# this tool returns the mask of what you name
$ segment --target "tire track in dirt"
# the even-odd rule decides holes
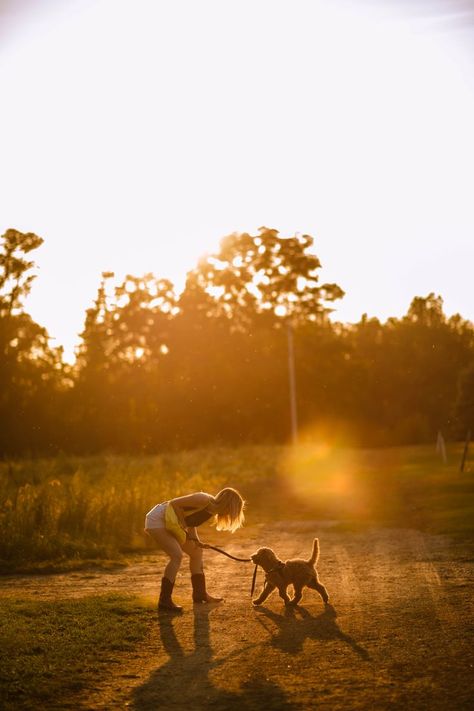
[[[419,586],[430,600],[434,618],[441,628],[441,635],[444,654],[455,657],[470,644],[466,635],[458,633],[463,629],[466,620],[464,606],[455,606],[451,601],[452,593],[448,592],[447,585],[447,579],[441,574],[437,565],[430,558],[435,554],[441,563],[445,561],[445,568],[454,569],[456,564],[446,561],[448,553],[448,541],[442,537],[438,537],[437,545],[435,550],[429,548],[425,539],[418,531],[410,531],[408,538],[413,560],[407,567],[414,578],[419,580]],[[455,577],[457,571],[453,570]]]

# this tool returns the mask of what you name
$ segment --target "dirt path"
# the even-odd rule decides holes
[[[403,709],[456,710],[474,707],[473,554],[444,538],[406,529],[379,529],[361,533],[342,533],[317,523],[281,522],[272,526],[249,528],[235,535],[226,550],[237,555],[250,555],[261,543],[273,547],[282,558],[308,554],[315,534],[321,542],[320,577],[330,593],[332,606],[325,608],[314,592],[306,590],[300,608],[286,610],[275,593],[262,608],[253,609],[249,599],[252,565],[235,563],[211,551],[206,553],[209,589],[226,595],[225,603],[215,606],[191,606],[189,576],[184,570],[177,582],[176,600],[186,606],[183,616],[156,615],[151,622],[148,640],[135,654],[111,665],[110,676],[78,699],[71,700],[70,709],[198,710],[301,709],[351,710],[356,709]],[[0,595],[34,596],[41,599],[126,591],[155,599],[164,559],[158,554],[118,572],[1,578]],[[230,540],[221,536],[213,542]]]

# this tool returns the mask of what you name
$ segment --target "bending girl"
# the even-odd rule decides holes
[[[169,558],[162,580],[158,609],[179,612],[182,608],[174,604],[171,597],[177,573],[182,561],[184,551],[189,557],[194,602],[220,602],[222,598],[213,597],[207,593],[202,558],[202,549],[206,547],[199,539],[196,528],[213,517],[217,530],[225,530],[233,532],[243,525],[245,503],[238,490],[228,487],[223,489],[215,496],[203,492],[199,492],[173,499],[155,506],[146,514],[145,530]]]

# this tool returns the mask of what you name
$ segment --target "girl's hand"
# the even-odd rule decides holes
[[[187,536],[187,540],[192,542],[194,543],[196,547],[205,548],[209,548],[208,544],[201,542],[198,538],[191,536],[188,531]]]

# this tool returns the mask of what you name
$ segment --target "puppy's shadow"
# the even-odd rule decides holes
[[[261,617],[257,618],[272,636],[271,645],[287,653],[296,654],[302,651],[305,640],[309,639],[322,641],[339,640],[350,646],[362,660],[366,661],[370,659],[369,653],[351,637],[341,630],[336,621],[337,615],[335,608],[330,604],[326,604],[324,612],[314,617],[306,608],[299,606],[285,606],[283,616],[266,607],[256,607],[256,611],[270,620],[277,626],[277,633],[264,623]]]

